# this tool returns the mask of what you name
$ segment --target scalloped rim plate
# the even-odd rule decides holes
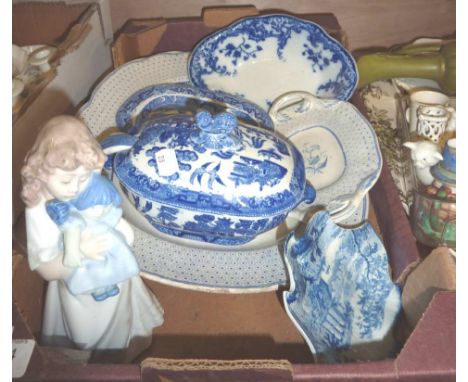
[[[221,30],[217,31],[201,40],[193,50],[189,59],[189,80],[198,87],[213,90],[221,90],[242,96],[267,110],[272,101],[280,95],[290,91],[302,90],[324,98],[349,99],[357,86],[358,78],[357,65],[351,54],[336,40],[315,23],[284,14],[263,15],[244,18]]]
[[[134,249],[143,277],[166,284],[184,288],[212,292],[244,293],[274,290],[288,282],[283,260],[278,248],[275,247],[257,251],[221,251],[193,249],[162,240],[134,227],[135,231]],[[131,61],[117,68],[106,76],[93,91],[89,100],[80,108],[78,115],[87,125],[96,137],[106,130],[116,126],[116,114],[118,109],[126,99],[139,90],[148,86],[166,83],[184,82],[188,81],[187,70],[188,52],[169,52]],[[348,218],[340,223],[344,225],[355,225],[367,219],[369,211],[368,197],[366,197],[358,209]],[[236,270],[230,276],[227,270]],[[246,261],[252,267],[245,267]]]
[[[317,98],[302,92],[291,92],[278,99],[272,108],[270,114],[275,124],[275,131],[291,141],[298,149],[302,153],[309,141],[305,137],[314,135],[314,129],[325,129],[332,133],[343,152],[345,160],[345,169],[338,178],[327,186],[318,190],[314,204],[320,206],[326,206],[329,211],[337,211],[331,205],[335,200],[339,200],[346,194],[353,202],[348,204],[340,214],[351,214],[358,206],[360,201],[377,180],[380,174],[382,166],[382,157],[376,134],[371,124],[358,110],[355,106],[348,102],[337,100],[326,100]],[[305,105],[286,107],[277,113],[272,112],[281,98],[296,94],[300,97],[305,96],[310,96],[310,102],[305,102]],[[314,172],[306,170],[307,180],[314,184]],[[320,145],[320,141],[315,143]]]
[[[188,82],[187,67],[187,62],[189,53],[175,51],[162,53],[151,56],[133,60],[115,69],[106,76],[104,78],[93,91],[89,99],[79,110],[77,114],[96,137],[106,130],[117,126],[116,115],[119,108],[131,95],[140,90],[152,85],[168,83]]]

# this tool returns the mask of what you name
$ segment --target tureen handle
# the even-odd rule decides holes
[[[306,204],[311,204],[315,201],[316,195],[316,191],[309,181],[306,181],[306,186],[302,202]]]
[[[315,105],[321,106],[323,102],[318,98],[311,94],[307,92],[301,91],[292,91],[284,94],[278,97],[273,103],[269,110],[269,114],[274,123],[283,122],[289,119],[291,117],[287,114],[300,114],[304,113],[308,111]],[[288,112],[283,112],[284,109],[289,109]],[[296,107],[290,110],[294,106]]]
[[[306,186],[303,194],[302,199],[295,209],[288,213],[288,217],[296,220],[300,222],[304,219],[305,215],[310,211],[310,205],[315,201],[316,195],[316,191],[309,181],[306,181]]]
[[[296,207],[294,211],[293,212],[297,210],[298,211],[303,212],[308,209],[309,209],[310,205],[315,201],[316,197],[316,191],[309,181],[306,181],[305,189],[300,202]]]
[[[109,136],[104,139],[100,143],[101,147],[106,155],[117,153],[117,152],[130,150],[137,140],[136,136],[124,133],[118,133]]]

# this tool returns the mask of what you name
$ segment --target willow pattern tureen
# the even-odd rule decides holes
[[[148,121],[136,135],[120,134],[111,136],[102,143],[105,152],[113,155],[112,170],[127,198],[149,223],[159,231],[174,237],[227,246],[243,245],[259,235],[276,227],[285,220],[288,214],[302,202],[309,204],[315,200],[315,189],[306,181],[303,157],[295,147],[268,130],[240,124],[234,115],[225,112],[212,117],[207,111],[196,113],[195,118],[185,115],[175,115]]]

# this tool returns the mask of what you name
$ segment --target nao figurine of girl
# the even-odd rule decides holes
[[[92,278],[99,268],[96,264],[109,256],[122,257],[124,264],[128,259],[128,249],[133,240],[133,230],[116,209],[107,218],[105,209],[112,210],[116,203],[86,196],[86,190],[93,190],[106,158],[99,145],[82,122],[72,116],[57,116],[48,121],[39,133],[33,146],[27,156],[21,173],[23,182],[22,197],[25,204],[28,261],[31,269],[37,271],[48,283],[43,317],[42,342],[46,345],[75,346],[82,349],[105,350],[122,350],[124,360],[130,360],[151,344],[153,329],[163,324],[163,310],[156,298],[137,274],[120,282],[98,276],[111,286],[115,283],[118,288],[117,294],[99,300],[88,292],[73,294],[67,286],[67,281],[71,286],[74,276],[77,281]],[[72,235],[73,223],[68,228],[62,227],[62,231],[72,230],[65,235],[47,212],[46,206],[59,202],[68,206],[68,212],[62,216],[63,224],[74,214],[77,221],[77,232]],[[73,267],[64,266],[64,249],[66,245],[79,256]],[[115,251],[115,238],[119,234],[125,243],[119,251]],[[105,223],[98,218],[113,220]],[[64,244],[64,236],[70,241]],[[107,223],[108,231],[102,229]]]

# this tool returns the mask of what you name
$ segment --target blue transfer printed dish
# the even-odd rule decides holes
[[[189,59],[188,69],[190,81],[199,88],[224,91],[242,96],[267,110],[273,101],[279,96],[290,91],[306,91],[320,97],[347,100],[351,97],[357,85],[358,77],[357,66],[351,54],[337,41],[330,36],[317,24],[284,14],[269,15],[244,18],[223,29],[204,38],[193,50]]]
[[[269,113],[275,125],[275,132],[297,147],[303,156],[306,170],[306,177],[313,185],[317,192],[317,197],[314,204],[325,208],[334,215],[334,220],[338,222],[336,213],[340,208],[340,219],[353,213],[361,201],[377,180],[380,174],[382,166],[382,158],[376,134],[371,124],[351,103],[339,100],[320,99],[306,92],[291,92],[283,95],[274,101]]]
[[[311,218],[302,237],[296,238],[292,232],[285,243],[285,259],[290,281],[289,291],[283,293],[284,304],[288,314],[304,338],[317,360],[327,362],[343,362],[353,360],[375,360],[394,356],[395,344],[391,331],[401,309],[401,292],[399,286],[390,279],[387,255],[381,240],[368,222],[354,229],[343,228],[334,223],[327,212],[319,211]]]
[[[211,91],[197,88],[188,83],[168,83],[149,86],[139,90],[126,99],[118,109],[116,115],[116,126],[121,129],[130,133],[136,132],[141,128],[141,124],[151,118],[184,113],[193,116],[200,110],[209,111],[213,114],[227,111],[235,115],[243,123],[268,129],[273,130],[274,126],[270,117],[263,109],[249,101],[221,91]]]
[[[113,171],[128,199],[154,228],[168,235],[211,244],[231,246],[241,245],[250,241],[260,234],[276,227],[302,202],[310,205],[315,198],[315,189],[306,181],[303,157],[296,148],[266,129],[239,124],[235,116],[226,112],[213,116],[207,111],[196,113],[195,118],[183,114],[159,118],[145,124],[139,132],[135,143],[131,148],[119,143],[115,136],[110,136],[116,146],[124,150],[115,154],[113,162]],[[102,144],[106,152],[116,152],[104,139]]]

